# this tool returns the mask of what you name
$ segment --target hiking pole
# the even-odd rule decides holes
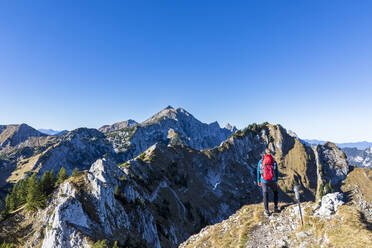
[[[303,225],[303,220],[301,208],[300,201],[299,185],[295,185],[294,188],[295,196],[297,200],[299,208],[299,211],[301,219],[302,227]]]

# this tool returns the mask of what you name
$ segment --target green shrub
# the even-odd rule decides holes
[[[72,172],[71,177],[76,177],[82,174],[82,170],[81,172],[78,168],[74,168]]]
[[[109,248],[109,246],[107,240],[100,240],[96,242],[95,242],[93,246],[93,248]]]
[[[64,180],[66,180],[68,178],[66,169],[62,167],[59,172],[57,178],[56,184],[57,186],[64,182]]]
[[[9,243],[7,243],[4,241],[0,246],[0,248],[14,248],[17,247],[13,244]]]

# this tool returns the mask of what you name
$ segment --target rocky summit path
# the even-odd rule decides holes
[[[297,229],[300,228],[301,224],[299,216],[298,206],[295,204],[290,206],[282,205],[280,213],[273,213],[268,217],[262,217],[262,221],[261,221],[253,228],[249,234],[249,239],[246,244],[245,248],[256,248],[289,247],[291,238]]]

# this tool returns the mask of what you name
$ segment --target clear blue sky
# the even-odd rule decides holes
[[[301,138],[314,138],[330,140],[337,142],[349,141],[372,140],[372,1],[316,1],[312,0],[292,1],[124,1],[0,1],[0,97],[0,124],[27,123],[36,128],[71,129],[83,126],[96,127],[131,118],[140,122],[168,105],[185,108],[203,122],[218,121],[222,126],[229,122],[241,128],[253,122],[264,122],[279,123],[297,133]]]

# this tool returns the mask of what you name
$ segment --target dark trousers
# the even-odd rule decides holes
[[[276,182],[270,182],[268,183],[262,183],[263,200],[264,202],[265,210],[269,211],[268,204],[268,188],[271,188],[274,194],[274,205],[276,209],[278,206],[278,187]]]

